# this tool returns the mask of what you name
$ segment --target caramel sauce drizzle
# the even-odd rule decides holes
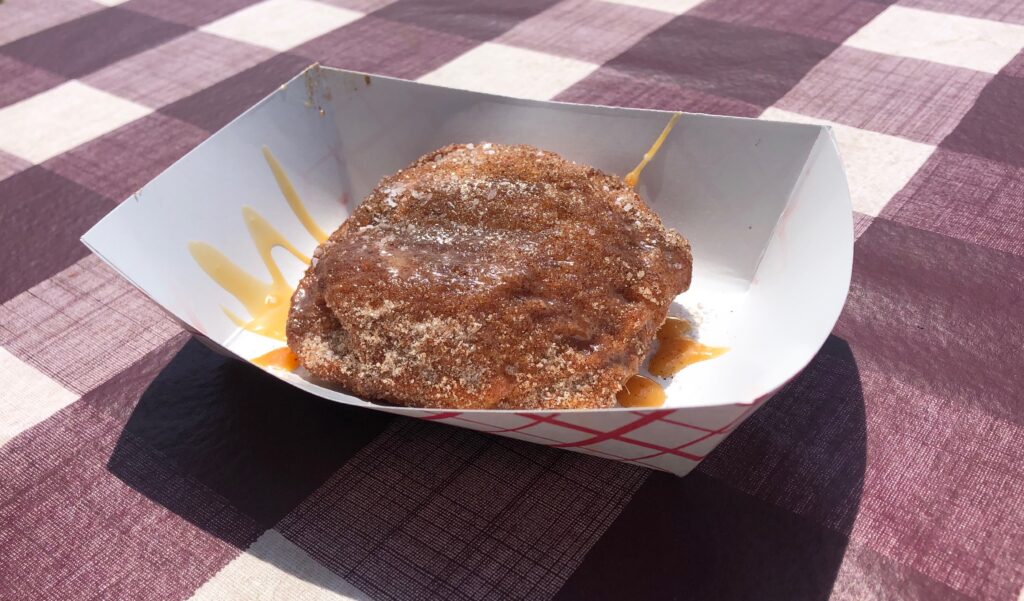
[[[281,247],[308,266],[310,258],[301,252],[252,207],[243,207],[242,216],[254,244],[271,278],[269,283],[248,273],[210,244],[194,241],[188,244],[189,251],[195,261],[209,276],[243,305],[250,317],[247,321],[222,305],[223,312],[238,326],[248,331],[281,341],[286,341],[286,327],[293,287],[288,284],[272,254],[272,248]],[[315,223],[284,170],[266,146],[262,151],[282,194],[295,216],[318,243],[327,239],[326,232]],[[288,357],[289,350],[284,346],[252,361],[264,367],[272,366],[293,370],[299,362]]]
[[[668,123],[650,148],[644,155],[640,163],[628,174],[624,178],[625,183],[632,188],[637,185],[641,173],[646,166],[654,157],[682,114],[677,112],[673,114]]]
[[[648,369],[652,375],[669,378],[689,365],[717,357],[727,352],[728,348],[707,346],[687,336],[692,328],[689,322],[680,318],[668,317],[657,333],[658,349],[652,357]],[[635,375],[628,379],[616,396],[620,405],[626,407],[655,407],[663,405],[666,398],[665,390],[655,381],[642,375]]]
[[[265,145],[262,149],[263,155],[271,170],[283,195],[293,212],[305,228],[314,238],[318,244],[324,242],[328,237],[325,231],[319,227],[312,218],[295,190],[293,185],[280,164]]]

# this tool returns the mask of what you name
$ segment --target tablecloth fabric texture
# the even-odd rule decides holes
[[[777,0],[621,0],[423,0],[128,0],[8,0],[0,4],[0,593],[2,599],[842,599],[1017,599],[1024,581],[1024,5],[1020,0]],[[345,407],[298,393],[259,372],[206,351],[80,244],[77,237],[118,203],[246,108],[312,63],[524,97],[826,123],[833,127],[850,176],[857,236],[851,296],[831,338],[808,368],[751,417],[687,478],[457,429]]]

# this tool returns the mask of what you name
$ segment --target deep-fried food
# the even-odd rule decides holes
[[[385,179],[319,249],[294,295],[287,328],[288,343],[311,373],[366,398],[408,406],[519,409],[606,407],[614,405],[616,391],[636,370],[675,296],[689,287],[692,261],[688,242],[675,232],[664,228],[659,218],[623,180],[534,147],[466,144],[443,147]]]

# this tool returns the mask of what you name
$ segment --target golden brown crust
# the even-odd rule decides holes
[[[367,398],[408,406],[523,409],[605,407],[614,405],[614,394],[636,369],[674,297],[689,286],[692,261],[688,242],[665,227],[639,196],[620,179],[531,146],[465,145],[443,147],[384,180],[320,248],[294,296],[288,327],[288,343],[311,373]]]

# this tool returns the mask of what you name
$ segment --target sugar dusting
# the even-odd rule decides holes
[[[689,281],[689,247],[679,235],[664,229],[659,219],[622,180],[529,146],[504,146],[487,143],[450,146],[427,155],[409,167],[385,178],[341,228],[315,254],[315,262],[294,296],[288,340],[310,372],[369,398],[410,405],[458,407],[553,408],[611,406],[620,383],[635,371],[671,301]]]

